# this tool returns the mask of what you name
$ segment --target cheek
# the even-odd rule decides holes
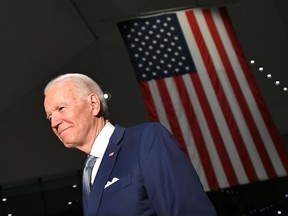
[[[84,107],[82,110],[78,110],[80,111],[76,114],[76,118],[74,120],[81,124],[86,124],[93,118],[93,114],[91,112],[88,108]]]
[[[59,137],[59,134],[58,134],[56,129],[54,128],[52,128],[53,133],[58,137]]]
[[[82,113],[77,120],[77,122],[75,122],[75,125],[77,129],[77,130],[79,137],[81,133],[81,136],[87,136],[87,134],[89,134],[91,129],[93,126],[93,116]]]
[[[75,122],[78,129],[81,130],[85,131],[89,129],[91,125],[90,122],[91,118],[86,118],[88,117],[82,114],[77,120],[77,122]]]

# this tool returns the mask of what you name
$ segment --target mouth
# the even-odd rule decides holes
[[[58,128],[57,132],[59,136],[62,136],[60,135],[71,127],[66,127],[68,128],[61,129],[59,130]]]

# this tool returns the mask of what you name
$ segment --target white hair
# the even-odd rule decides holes
[[[109,115],[109,111],[107,103],[104,97],[103,91],[102,90],[98,84],[92,79],[86,75],[78,73],[68,73],[59,76],[51,80],[46,86],[44,90],[44,96],[46,96],[47,91],[54,85],[63,81],[72,81],[77,89],[79,89],[79,91],[83,96],[92,93],[96,93],[100,100],[101,106],[100,114],[106,119],[107,119]]]

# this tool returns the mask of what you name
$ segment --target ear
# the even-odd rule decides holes
[[[100,110],[100,100],[98,96],[94,93],[91,93],[89,96],[89,102],[91,107],[92,113],[95,117],[96,116],[99,114]]]

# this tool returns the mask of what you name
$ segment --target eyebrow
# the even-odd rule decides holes
[[[69,103],[62,103],[58,105],[53,109],[46,114],[46,119],[49,120],[49,116],[51,115],[53,111],[57,111],[59,108],[59,107],[63,106],[67,108],[70,106],[71,102]]]

